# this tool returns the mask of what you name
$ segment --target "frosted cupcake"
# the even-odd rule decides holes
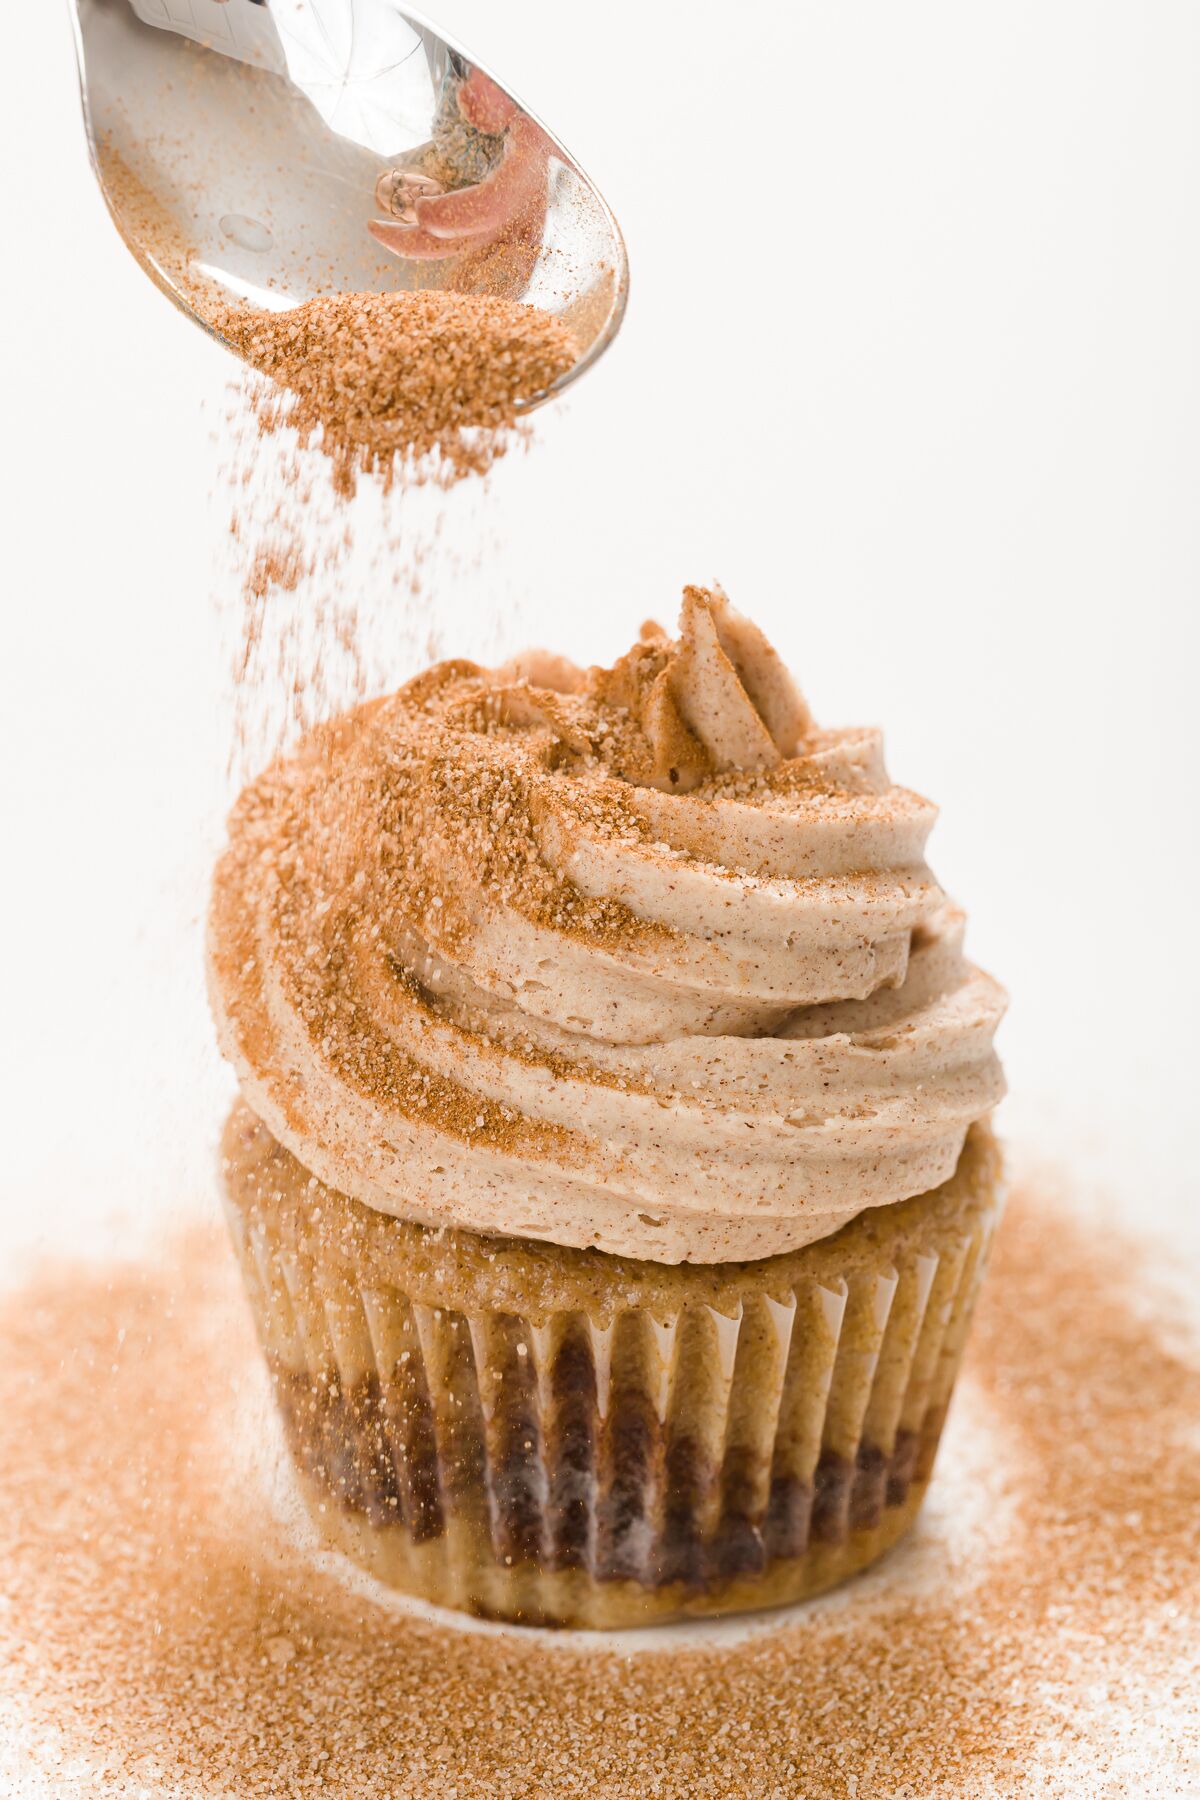
[[[527,1622],[616,1625],[772,1604],[821,1590],[874,1559],[911,1523],[928,1481],[998,1205],[1001,1164],[986,1120],[1003,1087],[991,1042],[1004,996],[962,956],[962,921],[922,859],[934,807],[888,781],[877,731],[818,729],[771,646],[721,595],[687,589],[677,640],[654,627],[609,671],[536,654],[497,671],[452,661],[315,733],[244,793],[215,879],[210,978],[219,1032],[243,1090],[223,1144],[228,1212],[299,1481],[320,1531],[388,1583],[443,1604]]]

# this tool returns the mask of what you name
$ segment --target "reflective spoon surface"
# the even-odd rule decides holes
[[[601,196],[561,144],[486,70],[417,14],[388,0],[71,0],[89,148],[105,199],[123,238],[153,279],[189,315],[220,339],[222,308],[237,304],[283,311],[319,294],[425,288],[497,295],[539,307],[570,324],[580,349],[577,362],[525,410],[564,388],[600,355],[620,326],[627,294],[628,263],[618,225]]]

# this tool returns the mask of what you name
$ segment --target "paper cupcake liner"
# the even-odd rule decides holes
[[[680,1271],[503,1240],[473,1240],[513,1264],[500,1308],[490,1280],[473,1306],[470,1275],[443,1306],[413,1245],[439,1235],[371,1214],[372,1252],[360,1269],[346,1247],[368,1210],[324,1188],[307,1216],[280,1185],[226,1175],[231,1227],[301,1489],[322,1535],[394,1588],[479,1615],[543,1624],[616,1626],[783,1603],[824,1589],[877,1558],[913,1520],[931,1471],[998,1207],[998,1157],[987,1129],[975,1128],[956,1177],[935,1193],[863,1215],[826,1243],[760,1263]],[[563,1309],[546,1304],[544,1272],[556,1254],[588,1264],[587,1288],[566,1281]],[[536,1306],[518,1307],[524,1253],[537,1256]],[[299,1166],[267,1138],[274,1160]]]

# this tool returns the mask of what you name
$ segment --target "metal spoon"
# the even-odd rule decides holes
[[[628,262],[618,225],[599,193],[558,141],[480,65],[423,19],[390,0],[71,0],[90,153],[110,212],[130,249],[167,295],[222,342],[221,313],[233,303],[283,311],[317,294],[425,288],[496,294],[541,308],[570,323],[580,347],[579,359],[548,391],[561,391],[598,357],[619,328],[627,296]]]

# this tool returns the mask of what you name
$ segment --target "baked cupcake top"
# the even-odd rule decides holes
[[[676,640],[654,625],[614,668],[586,670],[537,652],[495,671],[450,661],[315,732],[242,793],[216,874],[210,925],[210,984],[219,1033],[251,1108],[320,1180],[380,1210],[416,1220],[605,1250],[664,1263],[746,1260],[826,1237],[862,1210],[936,1187],[953,1172],[968,1128],[1003,1092],[991,1039],[1005,1003],[999,987],[962,957],[963,920],[923,862],[933,805],[888,781],[877,730],[819,730],[774,650],[720,593],[689,588]]]

